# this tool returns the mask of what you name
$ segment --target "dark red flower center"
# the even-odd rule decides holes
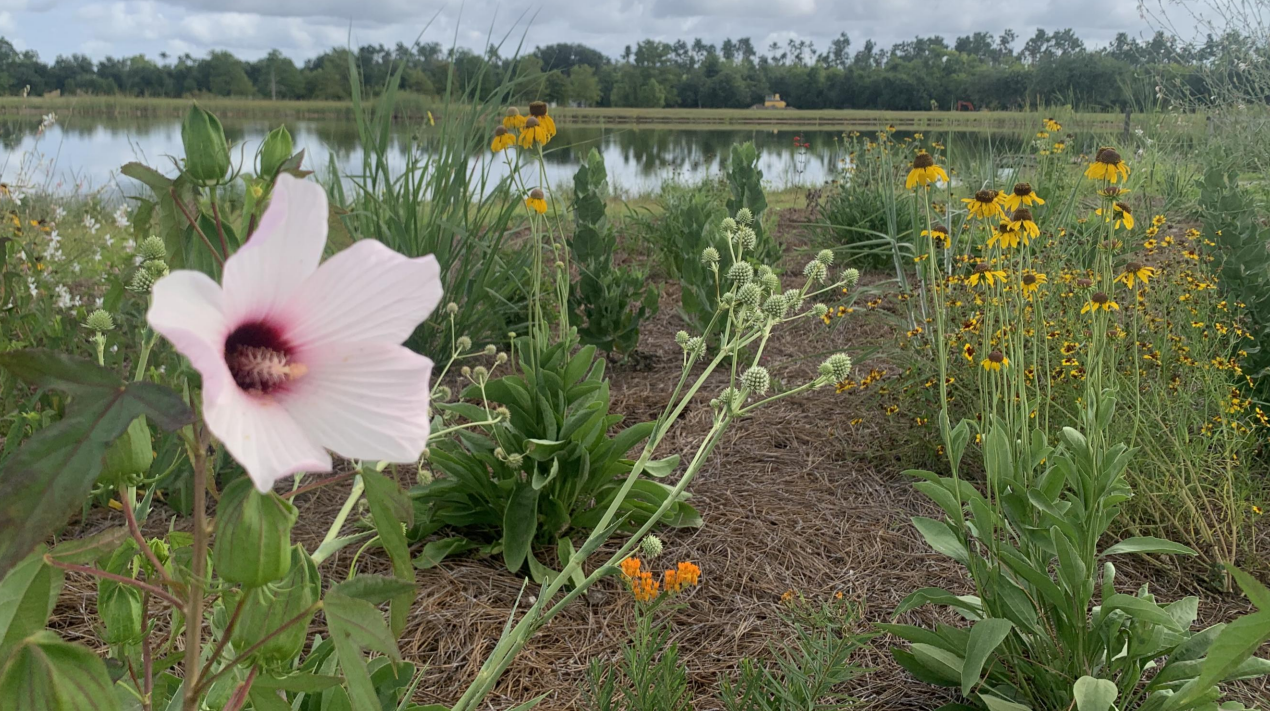
[[[244,391],[254,394],[270,394],[291,381],[304,375],[307,369],[303,364],[293,362],[293,349],[276,326],[263,321],[257,321],[240,325],[227,337],[224,347],[225,362],[236,384]]]

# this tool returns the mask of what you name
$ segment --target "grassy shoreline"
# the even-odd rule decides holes
[[[802,128],[849,128],[874,129],[883,124],[909,130],[975,130],[1030,129],[1051,113],[1028,111],[1011,112],[891,111],[845,109],[819,110],[778,109],[616,108],[558,108],[551,110],[559,119],[576,125],[719,126],[757,125]],[[0,115],[40,115],[52,112],[60,116],[141,117],[181,117],[188,108],[191,99],[108,96],[77,96],[73,97],[0,97]],[[352,102],[336,100],[270,101],[266,99],[198,98],[199,104],[223,118],[311,118],[352,119]],[[1063,110],[1055,114],[1071,127],[1086,130],[1115,130],[1124,126],[1123,114],[1075,113]],[[422,119],[443,105],[437,98],[407,94],[399,97],[397,111],[399,120]]]

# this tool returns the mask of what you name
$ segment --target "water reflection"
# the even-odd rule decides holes
[[[827,127],[799,130],[784,128],[564,127],[546,151],[546,181],[553,186],[568,186],[583,156],[594,147],[602,151],[613,188],[626,195],[654,191],[667,180],[693,180],[719,174],[732,145],[752,140],[760,148],[760,165],[769,188],[820,184],[832,175],[841,157],[835,139],[841,139],[842,130]],[[71,116],[40,135],[38,117],[5,117],[0,120],[0,142],[7,157],[0,166],[0,179],[13,184],[65,192],[116,188],[119,166],[138,159],[169,174],[176,172],[170,156],[181,154],[180,121],[174,118],[81,118]],[[307,148],[306,166],[324,173],[332,161],[343,177],[360,172],[363,157],[354,123],[344,120],[287,120],[297,147]],[[225,122],[226,135],[235,146],[235,157],[250,163],[261,140],[278,121],[230,119]],[[959,134],[959,143],[993,141],[995,150],[1022,151],[1026,143],[1025,137]],[[392,165],[400,170],[405,165],[406,133],[412,126],[404,126],[390,147]],[[486,161],[496,178],[507,174],[502,158],[485,153],[477,161]],[[521,176],[529,184],[539,184],[537,174]],[[800,150],[797,143],[810,145]]]

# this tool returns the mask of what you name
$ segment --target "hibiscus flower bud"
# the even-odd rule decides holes
[[[262,494],[257,491],[248,478],[240,478],[225,488],[217,509],[215,536],[212,553],[214,570],[223,580],[249,587],[258,587],[284,578],[291,568],[291,530],[296,520],[297,512],[294,506],[273,492]]]
[[[298,544],[290,550],[290,570],[284,578],[276,584],[244,590],[237,594],[246,596],[231,638],[235,649],[244,650],[252,647],[289,621],[309,610],[320,597],[321,581],[317,566]],[[306,619],[271,637],[252,653],[248,661],[273,669],[281,669],[295,660],[302,652],[313,611]]]
[[[191,107],[182,125],[182,139],[185,155],[185,174],[196,182],[205,185],[217,185],[223,181],[230,168],[230,157],[228,145],[221,122],[212,114],[203,110],[195,103]]]
[[[151,434],[145,416],[139,416],[131,422],[125,432],[111,444],[103,458],[103,465],[98,481],[113,488],[123,484],[134,483],[148,473],[152,465],[154,456]]]
[[[291,157],[293,150],[293,140],[285,125],[281,125],[269,133],[261,145],[260,154],[260,176],[264,178],[271,178],[276,175],[284,163]]]
[[[105,625],[104,641],[110,644],[131,644],[141,640],[143,633],[142,623],[143,617],[141,591],[133,586],[102,578],[97,583],[97,613]],[[103,567],[112,574],[130,577],[131,565],[137,550],[131,543],[116,550]]]

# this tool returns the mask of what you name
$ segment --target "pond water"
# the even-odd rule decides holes
[[[761,149],[761,168],[770,189],[823,184],[837,169],[842,152],[835,147],[844,130],[830,128],[802,129],[759,127],[561,127],[546,154],[548,184],[569,185],[581,159],[594,147],[604,155],[612,189],[625,196],[654,192],[666,181],[700,179],[718,174],[733,144],[752,141]],[[170,156],[181,155],[180,120],[175,118],[106,119],[70,117],[39,133],[39,117],[6,117],[0,121],[0,180],[28,190],[49,190],[60,193],[132,190],[132,180],[118,175],[119,166],[137,159],[172,175],[176,172]],[[344,178],[361,171],[362,155],[354,125],[348,120],[286,120],[297,148],[306,148],[306,167],[325,174],[332,158]],[[234,147],[235,160],[244,159],[249,165],[262,139],[278,120],[226,120],[226,133]],[[1006,139],[1011,148],[1021,149],[1024,138],[969,134],[978,142]],[[391,148],[394,163],[405,165],[406,142],[398,139]],[[486,154],[480,160],[492,160],[495,177],[507,172],[501,160]],[[402,124],[403,133],[413,126]]]

